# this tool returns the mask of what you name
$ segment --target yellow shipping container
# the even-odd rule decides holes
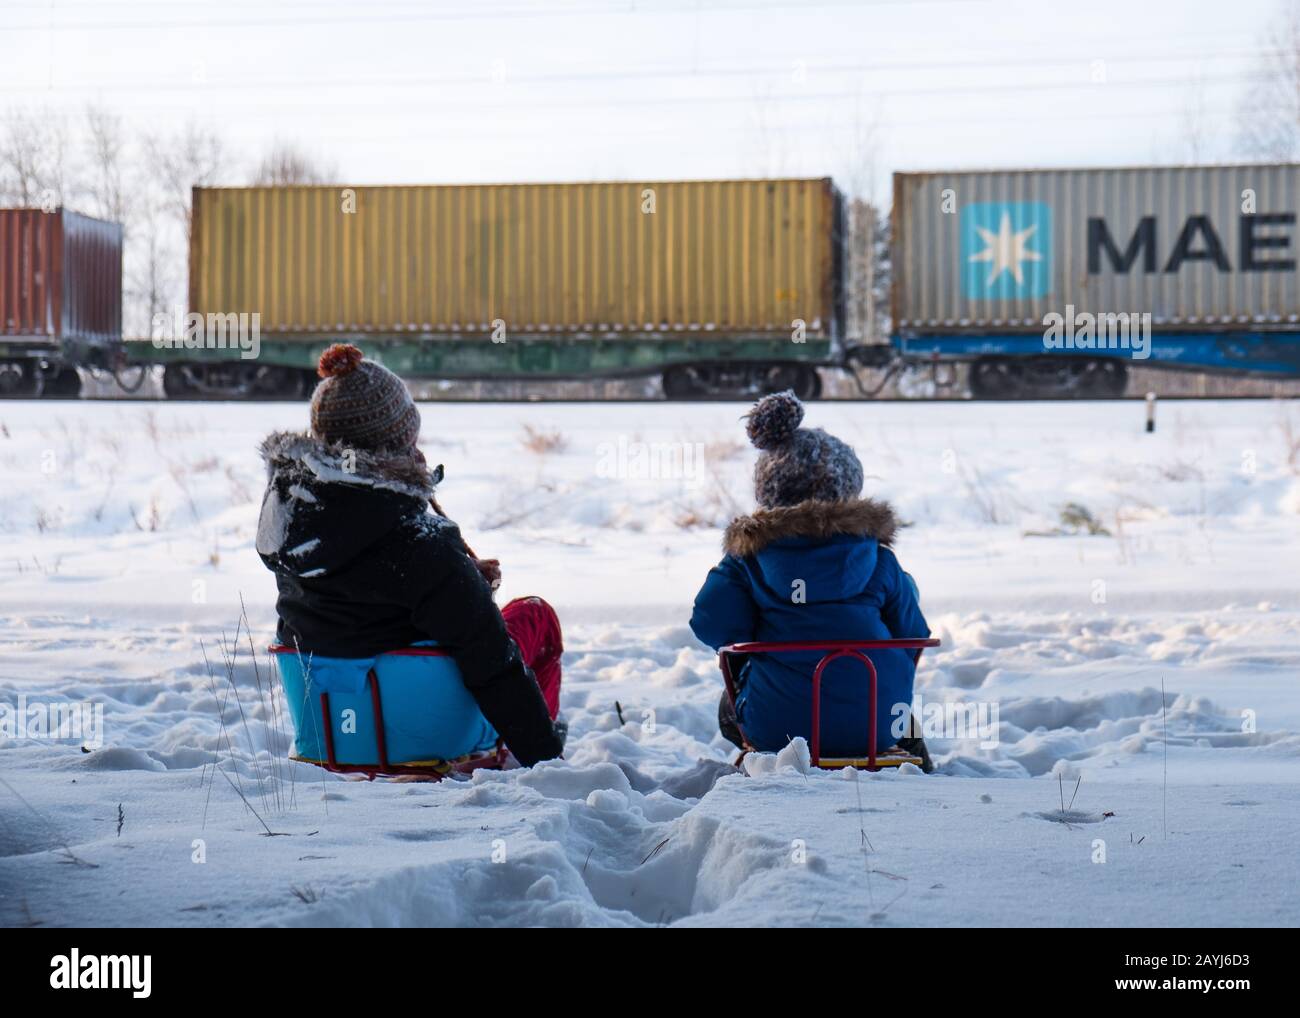
[[[729,335],[789,336],[794,320],[803,320],[810,336],[829,336],[835,319],[839,198],[828,178],[681,182],[360,187],[326,186],[195,188],[189,289],[191,310],[203,313],[260,312],[263,335],[490,333],[498,320],[513,335],[623,331],[707,330]]]

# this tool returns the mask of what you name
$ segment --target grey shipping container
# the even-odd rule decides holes
[[[1300,317],[1296,262],[1296,217],[1300,194],[1300,164],[900,173],[894,175],[892,316],[895,335],[994,332],[1041,332],[1049,313],[1150,313],[1152,329],[1169,331],[1294,329]]]

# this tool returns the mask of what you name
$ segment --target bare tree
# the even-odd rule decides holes
[[[879,343],[880,329],[877,278],[881,269],[877,239],[879,231],[879,218],[876,208],[869,202],[859,199],[847,201],[846,216],[846,333],[852,343],[861,344]]]
[[[173,136],[152,135],[144,138],[141,147],[145,159],[133,185],[137,234],[132,248],[125,282],[131,305],[130,324],[139,336],[150,333],[155,316],[183,302],[184,267],[190,247],[192,223],[192,189],[196,186],[213,186],[230,173],[227,153],[220,135],[193,122]]]
[[[23,206],[51,208],[62,204],[65,196],[66,131],[57,114],[49,110],[14,110],[6,117],[0,137],[0,197]]]
[[[86,163],[83,192],[89,214],[123,225],[123,326],[128,337],[146,335],[154,314],[167,306],[170,280],[164,269],[171,257],[163,218],[159,215],[160,200],[155,183],[151,178],[149,160],[141,158],[140,148],[128,134],[121,117],[102,107],[91,105],[85,109],[83,146]]]
[[[85,143],[89,165],[87,190],[92,206],[89,211],[100,218],[120,223],[129,235],[130,231],[132,189],[125,184],[127,145],[126,137],[121,118],[103,108],[91,105],[87,107],[85,115],[86,127]]]
[[[161,197],[154,192],[143,192],[135,204],[136,220],[131,235],[130,254],[124,280],[124,325],[128,336],[149,336],[152,332],[152,325],[157,315],[167,312],[176,303],[174,267],[184,267],[183,259],[177,258],[172,245],[168,243],[167,212]]]
[[[227,169],[227,158],[223,142],[217,134],[192,122],[176,136],[170,138],[154,136],[147,139],[145,147],[147,156],[154,169],[162,209],[182,227],[187,251],[191,235],[191,199],[193,186],[213,186]]]
[[[841,119],[830,122],[832,133],[828,141],[842,153],[837,175],[845,192],[851,198],[871,202],[876,199],[875,190],[878,177],[878,157],[881,144],[877,112],[864,109],[860,98],[855,104],[853,112],[847,122]]]
[[[328,183],[336,174],[332,167],[326,167],[299,148],[287,142],[276,140],[259,164],[253,176],[252,183],[261,186],[279,186]]]
[[[1205,101],[1205,92],[1203,80],[1198,76],[1186,93],[1181,120],[1182,145],[1185,161],[1192,164],[1198,164],[1210,156],[1209,143],[1211,135],[1209,117]]]
[[[835,123],[835,143],[844,153],[837,175],[847,199],[844,224],[846,332],[851,344],[879,343],[887,330],[887,297],[889,270],[888,216],[881,214],[876,202],[877,162],[880,146],[878,122],[875,114],[866,112],[859,102],[848,122]]]
[[[753,132],[753,147],[755,162],[755,172],[760,176],[780,177],[788,173],[789,151],[790,143],[777,119],[777,102],[770,87],[755,90],[750,115],[750,125]]]
[[[1246,93],[1239,110],[1239,143],[1246,154],[1263,159],[1283,161],[1293,159],[1300,150],[1300,4],[1295,0],[1285,0],[1278,19],[1266,34],[1261,48],[1258,79]]]

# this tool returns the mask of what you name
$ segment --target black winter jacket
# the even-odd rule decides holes
[[[471,695],[517,759],[525,766],[560,755],[562,747],[533,676],[507,632],[488,585],[465,550],[457,524],[430,509],[434,481],[419,455],[380,453],[331,446],[302,434],[283,432],[271,434],[260,447],[270,476],[260,515],[256,548],[278,583],[279,641],[327,657],[365,657],[431,639],[450,652]]]

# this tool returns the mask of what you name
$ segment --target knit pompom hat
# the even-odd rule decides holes
[[[361,350],[351,344],[334,344],[320,356],[317,371],[322,380],[317,386],[311,399],[311,432],[317,439],[361,449],[403,451],[416,447],[420,431],[420,414],[405,385],[398,376],[380,364],[365,359]]]
[[[791,390],[766,396],[758,402],[747,416],[747,433],[752,443],[762,451],[755,467],[755,495],[760,508],[792,506],[804,501],[835,502],[857,497],[861,492],[864,480],[863,467],[851,447],[821,429],[799,428],[804,415],[804,407]]]

